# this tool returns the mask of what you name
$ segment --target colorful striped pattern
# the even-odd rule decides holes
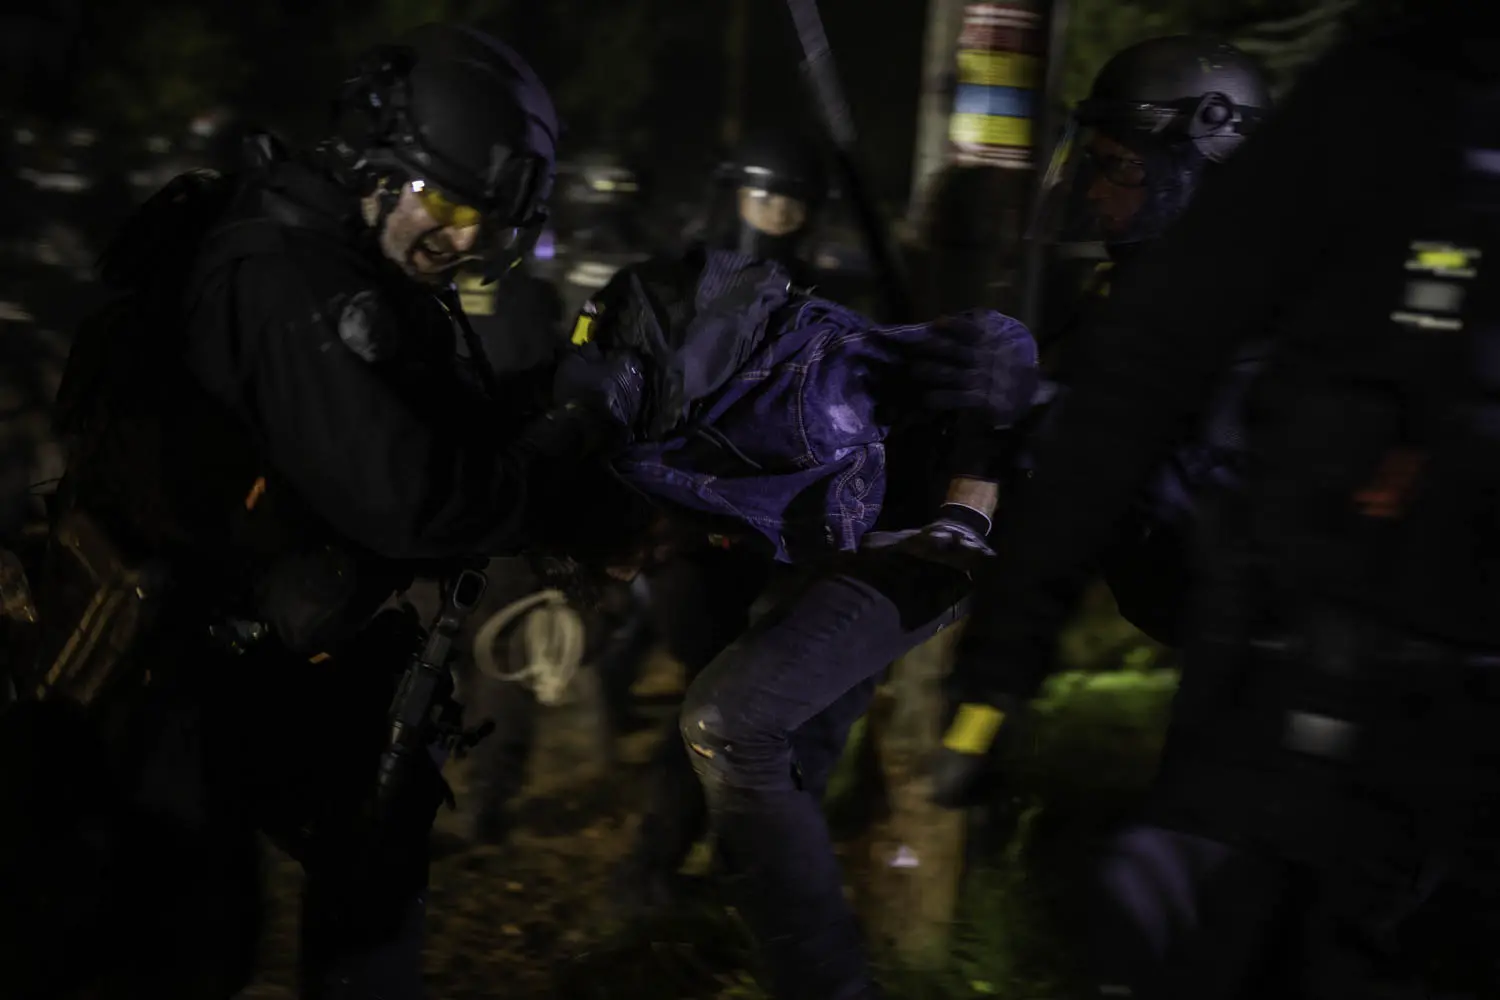
[[[968,4],[957,57],[958,83],[949,132],[957,163],[968,165],[994,165],[1021,168],[1031,167],[1035,139],[1032,125],[1041,75],[1042,16],[1035,4],[1024,2]]]

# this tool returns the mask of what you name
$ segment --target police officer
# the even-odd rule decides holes
[[[302,154],[265,142],[240,178],[187,175],[152,200],[121,234],[103,269],[121,302],[80,333],[58,404],[72,444],[41,595],[46,632],[32,689],[43,705],[77,705],[80,725],[107,742],[114,791],[107,806],[91,799],[62,834],[37,833],[38,845],[101,867],[97,935],[55,942],[44,921],[4,964],[18,995],[40,996],[90,977],[105,996],[234,996],[251,974],[257,929],[256,828],[264,829],[302,860],[309,876],[302,921],[305,997],[419,997],[427,832],[443,791],[434,776],[415,809],[378,829],[365,823],[394,678],[419,637],[409,615],[375,611],[422,569],[511,549],[536,536],[548,511],[565,522],[586,516],[561,476],[584,453],[624,441],[641,388],[629,359],[577,375],[570,406],[539,413],[528,399],[501,396],[467,329],[450,282],[458,267],[480,260],[497,275],[522,253],[546,213],[558,126],[546,89],[517,53],[479,31],[430,25],[372,53],[345,85],[329,140]],[[24,906],[28,892],[6,892],[6,907]]]
[[[1148,819],[1116,842],[1105,865],[1107,932],[1098,975],[1110,994],[1149,997],[1432,996],[1398,945],[1435,885],[1466,899],[1461,923],[1487,937],[1495,928],[1493,852],[1496,742],[1494,432],[1494,300],[1487,274],[1500,242],[1500,179],[1489,151],[1500,145],[1496,26],[1471,4],[1431,3],[1400,33],[1349,42],[1311,70],[1268,126],[1242,150],[1114,296],[1051,437],[1000,538],[1003,556],[982,588],[954,670],[961,701],[937,778],[945,799],[978,775],[1050,668],[1054,637],[1089,556],[1098,552],[1180,420],[1200,407],[1242,343],[1270,335],[1275,355],[1252,391],[1249,477],[1238,498],[1225,497],[1208,530],[1183,678]],[[1345,169],[1348,150],[1402,122],[1402,138],[1358,173]]]
[[[582,156],[574,166],[561,194],[568,211],[569,228],[566,235],[572,251],[609,255],[646,252],[649,248],[640,224],[640,212],[644,196],[639,175],[615,155],[600,152]]]
[[[1136,258],[1162,236],[1271,110],[1269,87],[1261,69],[1244,53],[1220,40],[1197,36],[1166,36],[1132,45],[1108,60],[1071,118],[1065,137],[1064,168],[1048,177],[1037,233],[1059,257],[1060,273],[1072,275],[1064,254],[1082,244],[1102,244],[1108,259],[1093,269],[1082,294],[1067,288],[1071,300],[1057,308],[1042,342],[1050,377],[1063,388],[1071,381],[1070,355],[1083,346],[1092,316],[1107,305],[1112,289],[1130,282]],[[1196,434],[1173,450],[1098,560],[1124,617],[1158,641],[1176,643],[1197,499],[1206,489],[1233,485],[1243,463],[1240,411],[1248,385],[1264,363],[1264,344],[1242,344]],[[1043,417],[1036,432],[1046,435],[1048,418]]]
[[[706,241],[716,248],[736,251],[758,259],[775,260],[788,270],[799,284],[810,284],[811,268],[807,262],[808,244],[828,195],[827,175],[817,147],[794,132],[764,129],[749,134],[715,172],[715,183],[707,217]]]

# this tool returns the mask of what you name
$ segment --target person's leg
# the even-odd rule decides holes
[[[484,622],[507,606],[536,592],[541,584],[523,559],[493,559],[487,571],[489,585],[481,603],[466,625],[456,670],[459,676],[459,699],[464,705],[464,716],[468,726],[491,720],[495,730],[468,754],[466,790],[459,798],[459,823],[463,838],[471,843],[502,843],[509,834],[512,822],[509,806],[523,791],[536,738],[540,709],[530,688],[519,682],[503,681],[483,673],[473,664],[472,639]]]
[[[652,575],[652,614],[658,632],[690,683],[747,627],[750,608],[765,587],[770,571],[765,561],[730,551],[710,550],[679,558]],[[635,905],[655,906],[670,901],[675,893],[676,874],[694,846],[707,833],[708,817],[703,791],[673,717],[649,767],[646,803],[632,852],[621,872],[621,888]]]
[[[714,834],[733,878],[734,901],[760,942],[778,997],[841,1000],[875,995],[856,920],[844,897],[841,876],[817,795],[797,778],[795,733],[883,670],[887,664],[955,619],[969,581],[951,570],[891,553],[857,559],[844,573],[820,578],[762,618],[712,663],[690,688],[682,712],[682,734],[706,793]]]
[[[821,803],[826,794],[829,782],[845,751],[853,726],[868,710],[879,682],[879,675],[872,675],[852,688],[820,714],[809,720],[792,734],[792,745],[799,784]]]
[[[632,690],[649,655],[658,640],[651,613],[653,583],[643,574],[627,587],[622,585],[614,596],[619,609],[607,615],[608,633],[593,665],[599,681],[605,731],[600,734],[606,746],[606,759],[614,760],[615,742],[623,736],[650,726],[641,718],[633,699]]]
[[[425,893],[412,896],[389,923],[384,923],[376,932],[350,927],[333,914],[348,902],[347,898],[331,899],[320,894],[320,882],[310,877],[302,908],[302,937],[300,959],[301,997],[305,1000],[422,1000],[426,996],[422,975],[425,928]]]
[[[475,721],[490,720],[496,727],[470,755],[466,789],[459,802],[462,836],[472,843],[503,843],[511,832],[513,821],[510,808],[524,790],[537,737],[538,720],[541,710],[531,689],[518,682],[500,681],[486,677],[473,683],[465,711],[466,717]]]
[[[423,954],[431,830],[445,793],[441,772],[446,752],[436,745],[426,748],[434,767],[419,767],[407,773],[397,800],[375,812],[374,787],[389,736],[386,721],[403,657],[374,625],[333,658],[321,685],[308,684],[305,710],[323,720],[323,727],[305,747],[308,755],[301,769],[281,774],[306,807],[306,836],[298,855],[305,873],[301,913],[300,963],[301,995],[308,1000],[420,1000],[424,997]]]

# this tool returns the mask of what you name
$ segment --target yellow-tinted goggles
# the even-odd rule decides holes
[[[479,225],[482,220],[482,213],[476,208],[453,201],[436,188],[420,180],[413,180],[410,187],[417,196],[424,209],[438,225],[444,227],[467,228]]]

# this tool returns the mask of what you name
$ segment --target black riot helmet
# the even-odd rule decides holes
[[[549,93],[531,68],[515,51],[475,28],[435,23],[414,29],[396,42],[368,52],[343,87],[335,108],[334,138],[329,145],[342,174],[365,194],[406,184],[419,194],[431,215],[442,225],[482,225],[490,270],[504,269],[522,257],[548,215],[546,204],[553,185],[559,125]]]
[[[1195,36],[1169,36],[1141,42],[1116,54],[1098,74],[1088,97],[1078,105],[1044,183],[1042,236],[1061,242],[1104,241],[1111,249],[1156,237],[1184,210],[1205,172],[1226,160],[1269,111],[1271,100],[1267,78],[1254,60],[1227,42]]]
[[[721,247],[742,251],[755,257],[789,262],[798,258],[800,249],[828,195],[827,179],[818,147],[792,132],[764,131],[749,135],[717,170],[714,240]]]

